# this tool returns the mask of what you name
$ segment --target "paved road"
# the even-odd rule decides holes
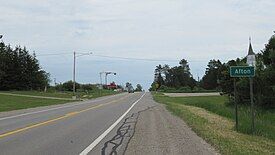
[[[0,113],[0,154],[10,155],[21,154],[31,155],[34,154],[54,154],[63,155],[78,154],[85,150],[89,145],[98,142],[100,143],[91,150],[86,150],[91,154],[100,154],[105,141],[108,141],[108,137],[112,136],[112,131],[115,131],[117,127],[119,127],[122,121],[118,123],[113,130],[103,139],[96,139],[101,136],[112,125],[134,104],[138,104],[137,102],[143,95],[143,93],[138,93],[130,94],[126,94],[122,94],[81,102],[55,106],[35,108],[31,109]]]
[[[151,132],[156,132],[155,136],[163,137],[155,140],[167,141],[167,137],[159,135],[163,132],[157,132],[170,129],[157,129],[154,124],[162,123],[156,119],[158,118],[153,119],[150,113],[150,109],[161,106],[153,101],[150,93],[137,93],[131,94],[125,93],[76,103],[70,103],[63,105],[56,105],[47,107],[43,107],[0,113],[0,154],[8,155],[12,155],[16,154],[25,155],[49,154],[54,155],[101,154],[124,154],[125,150],[138,154],[137,149],[143,149],[141,145],[135,148],[132,147],[140,143],[149,144],[155,139],[147,140],[153,136],[140,134],[140,128],[149,128]],[[185,147],[189,149],[202,149],[202,144],[198,141],[191,140],[192,144],[197,142],[198,148]],[[165,126],[165,119],[160,119]],[[137,141],[142,136],[144,140]],[[172,149],[174,143],[169,143]],[[167,117],[166,113],[161,117]],[[158,144],[156,147],[162,146]],[[159,143],[154,141],[154,144]],[[134,143],[130,140],[133,139]],[[182,147],[178,145],[176,147]]]

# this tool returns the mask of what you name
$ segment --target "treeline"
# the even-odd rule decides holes
[[[234,95],[234,79],[230,77],[230,73],[229,72],[230,66],[247,66],[246,61],[246,57],[240,58],[223,63],[219,60],[210,60],[207,66],[204,77],[199,81],[195,81],[190,73],[190,69],[187,61],[183,59],[180,63],[182,65],[171,68],[167,65],[162,66],[160,65],[156,67],[155,72],[155,78],[150,90],[158,90],[162,91],[166,89],[179,90],[188,92],[188,88],[193,89],[195,88],[201,90],[214,90],[222,92],[222,94],[228,95],[230,99],[230,103],[233,103]],[[257,105],[262,107],[269,108],[275,108],[275,34],[269,40],[264,49],[259,52],[256,56],[256,74],[254,78],[254,97],[253,99]],[[250,104],[249,83],[249,78],[236,78],[236,85],[237,89],[236,100],[239,104]],[[252,45],[249,49],[252,50]]]
[[[256,56],[256,72],[253,85],[254,89],[254,97],[253,99],[258,106],[269,108],[271,107],[275,108],[275,34],[269,40],[264,49],[259,52]],[[222,63],[218,60],[211,60],[208,65],[205,75],[200,83],[203,88],[208,89],[214,89],[219,88],[224,94],[228,94],[230,98],[231,103],[233,103],[234,95],[234,79],[230,77],[230,73],[229,72],[230,66],[246,66],[246,57],[242,58],[238,58],[235,60],[231,60],[225,63]],[[236,78],[236,89],[237,87],[236,101],[240,104],[250,104],[250,93],[249,78]],[[249,50],[253,50],[251,44]]]
[[[127,82],[125,85],[126,92],[127,91],[132,90],[138,92],[139,92],[143,91],[143,89],[141,85],[142,84],[137,84],[135,90],[133,86],[130,82]]]
[[[76,90],[77,92],[90,91],[94,91],[98,90],[100,86],[98,85],[100,84],[81,84],[76,82],[75,85]],[[53,87],[55,90],[60,91],[71,91],[72,93],[73,89],[73,81],[71,80],[69,81],[65,81],[67,82],[57,84],[57,82]],[[119,85],[117,85],[113,82],[111,83],[112,84],[117,86],[114,88],[109,88],[105,85],[103,85],[102,89],[113,89],[111,90],[118,89],[123,89],[123,86]]]
[[[43,90],[48,86],[50,81],[49,77],[49,73],[45,72],[47,71],[42,70],[37,59],[36,60],[35,54],[31,55],[28,50],[24,47],[25,48],[21,48],[20,46],[13,48],[9,45],[6,45],[2,42],[0,42],[0,90]]]
[[[161,90],[165,91],[173,89],[173,90],[177,89],[186,90],[193,90],[196,85],[196,81],[195,80],[190,72],[190,68],[187,60],[183,59],[179,62],[179,66],[171,67],[168,65],[163,65],[165,66],[160,65],[156,66],[154,78],[154,81],[151,86],[150,91]]]

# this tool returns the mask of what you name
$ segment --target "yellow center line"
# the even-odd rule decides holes
[[[11,131],[5,132],[7,133],[0,134],[0,138],[2,138],[18,133],[34,128],[45,125],[55,122],[59,120],[60,120],[71,117],[78,114],[94,109],[100,108],[100,107],[108,105],[119,101],[124,99],[128,97],[129,96],[124,96],[126,97],[123,97],[119,99],[115,100],[102,104],[101,104],[94,106],[91,107],[83,110],[71,112],[59,117],[42,122],[36,124],[30,125],[26,127],[21,128]]]

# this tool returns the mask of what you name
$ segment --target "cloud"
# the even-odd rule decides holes
[[[79,51],[93,51],[97,54],[131,57],[163,59],[176,59],[187,58],[190,62],[193,73],[202,76],[206,64],[209,59],[218,58],[225,61],[234,58],[244,56],[247,51],[248,37],[252,35],[254,51],[261,51],[274,30],[275,12],[274,8],[275,4],[273,0],[229,0],[225,1],[215,0],[206,1],[202,0],[193,1],[189,0],[85,0],[78,1],[70,0],[47,0],[43,1],[31,0],[19,1],[21,0],[13,0],[1,2],[0,11],[0,32],[4,34],[4,41],[15,45],[19,44],[27,46],[31,51],[35,50],[38,54]],[[147,88],[152,80],[150,77],[157,63],[135,62],[130,66],[140,74],[147,74],[141,77],[141,81]],[[54,64],[60,63],[60,58],[52,57],[49,64],[48,58],[40,58],[42,64],[53,76],[65,80],[65,76],[61,77],[59,69]],[[98,71],[102,70],[102,68],[107,69],[108,65],[102,66],[102,63],[94,64],[94,69],[90,74],[96,76]],[[62,71],[67,77],[71,75],[70,70],[71,65],[64,59],[65,66],[62,66]],[[113,66],[122,67],[127,65],[128,61],[123,61],[107,60],[114,62],[123,64],[122,66],[111,64],[109,67],[124,73],[122,69],[113,68]],[[129,72],[125,72],[125,75],[120,80],[128,81],[126,77],[132,77],[134,82],[139,81]],[[85,81],[85,77],[79,76],[79,80]],[[88,61],[84,64],[89,66],[93,63]],[[124,70],[128,70],[127,66]]]

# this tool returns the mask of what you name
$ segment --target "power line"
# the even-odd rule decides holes
[[[92,56],[107,58],[116,59],[131,60],[146,61],[162,61],[171,62],[175,62],[175,61],[177,62],[178,60],[173,60],[169,59],[171,60],[157,59],[151,59],[139,58],[123,57],[114,56],[104,55],[92,54]],[[44,56],[52,56],[67,55],[71,54],[73,53],[68,53],[68,52],[66,53],[59,53],[45,54],[41,54],[35,55],[39,57]]]
[[[66,52],[68,53],[57,53],[53,54],[55,53],[49,54],[39,54],[35,56],[39,56],[37,57],[45,56],[52,56],[65,55],[73,54],[74,53],[70,53]]]
[[[113,59],[130,60],[139,61],[143,61],[160,62],[178,62],[181,60],[179,59],[180,60],[170,59],[158,59],[142,58],[125,57],[115,56],[105,55],[95,54],[90,55],[92,56],[106,58]],[[36,55],[37,57],[48,56],[55,56],[66,55],[70,55],[74,53],[65,52],[67,53],[58,53],[44,54],[40,54]],[[198,63],[207,62],[210,60],[196,60],[190,61],[186,60],[190,63]]]
[[[111,56],[105,55],[101,55],[93,54],[93,56],[107,58],[117,59],[130,60],[145,61],[159,61],[174,62],[179,60],[170,60],[172,59],[169,60],[165,59],[167,60],[161,59],[153,59],[139,58],[125,57]]]
[[[169,62],[179,62],[180,60],[181,59],[175,60],[177,59],[151,59],[141,58],[125,57],[113,56],[103,55],[93,54],[93,56],[107,58],[117,59],[130,60],[145,61],[153,61],[160,62],[158,61]],[[189,62],[207,62],[210,60],[200,60],[190,61],[186,60]]]

